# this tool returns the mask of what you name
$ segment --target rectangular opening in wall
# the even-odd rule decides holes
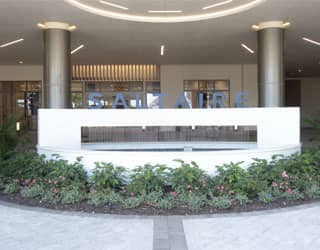
[[[257,137],[257,126],[198,126],[194,127],[188,126],[148,126],[146,127],[82,127],[81,132],[82,147],[86,149],[116,151],[120,150],[131,151],[141,151],[145,150],[168,151],[176,150],[181,151],[188,149],[192,151],[211,150],[231,150],[252,148],[256,147]]]

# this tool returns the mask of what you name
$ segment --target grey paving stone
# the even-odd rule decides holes
[[[169,217],[164,217],[157,219],[157,217],[154,221],[154,246],[153,250],[167,250],[165,249],[172,250],[187,250],[186,242],[184,234],[182,222],[181,217],[178,217],[173,216]]]
[[[189,250],[212,250],[216,249],[223,250],[246,250],[250,249],[265,250],[276,249],[299,250],[320,250],[320,204],[313,207],[305,207],[302,209],[292,209],[275,212],[258,213],[254,213],[246,215],[230,216],[217,216],[213,218],[185,219],[183,223]]]
[[[150,250],[153,246],[153,220],[140,218],[139,219],[129,218],[127,220],[118,218],[106,217],[76,216],[65,213],[58,214],[27,210],[0,205],[0,234],[1,242],[0,249],[11,250],[23,249],[24,250],[35,250],[39,249],[58,250],[88,249],[127,250]]]

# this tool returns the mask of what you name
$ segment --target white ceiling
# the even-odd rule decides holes
[[[320,46],[312,45],[300,39],[305,36],[315,40],[320,41],[319,25],[320,21],[320,0],[269,0],[250,10],[229,16],[198,22],[162,24],[133,22],[107,18],[89,13],[74,7],[61,0],[0,0],[0,44],[20,38],[24,38],[25,42],[5,48],[0,48],[0,64],[17,64],[21,60],[26,64],[42,64],[42,32],[37,27],[37,23],[48,21],[62,21],[77,25],[78,29],[72,34],[72,48],[84,43],[86,47],[72,56],[73,64],[136,64],[140,63],[161,64],[223,64],[256,63],[256,55],[251,55],[241,47],[241,42],[256,50],[257,37],[255,32],[250,29],[251,25],[263,21],[278,20],[291,21],[291,26],[286,32],[286,60],[287,76],[320,76]],[[198,9],[200,0],[167,0],[167,2],[189,2],[188,9],[194,2]],[[160,57],[160,47],[164,43],[166,47],[166,56]],[[142,0],[118,0],[118,3],[142,2]],[[161,0],[143,0],[146,2],[158,2]],[[302,73],[297,72],[299,68],[303,69]],[[209,2],[219,2],[218,0],[206,1]]]

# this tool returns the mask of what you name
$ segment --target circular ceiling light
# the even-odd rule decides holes
[[[238,13],[251,9],[268,0],[227,0],[229,1],[222,0],[218,2],[215,0],[208,1],[200,0],[195,1],[191,5],[189,0],[179,0],[180,7],[175,0],[170,5],[170,1],[157,1],[157,4],[153,3],[148,0],[139,0],[135,1],[121,0],[98,1],[86,0],[63,0],[73,6],[85,11],[98,15],[111,18],[139,22],[162,23],[168,23],[189,22],[205,20],[226,16]],[[121,8],[116,7],[121,5]],[[160,9],[155,9],[156,6]]]

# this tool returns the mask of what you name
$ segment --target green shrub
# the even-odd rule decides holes
[[[97,207],[106,205],[107,201],[107,194],[105,192],[97,191],[93,191],[89,193],[88,198],[88,203],[92,205]]]
[[[9,118],[9,119],[2,124],[0,124],[0,159],[2,159],[6,157],[7,153],[8,153],[14,150],[17,145],[18,141],[16,130],[16,120],[12,117]]]
[[[159,191],[157,191],[152,192],[148,194],[143,195],[145,198],[144,202],[149,205],[154,205],[161,200],[163,196],[163,192]]]
[[[275,198],[273,196],[271,191],[262,191],[258,193],[258,200],[266,204],[271,203],[273,201],[274,201]]]
[[[251,179],[250,179],[248,174],[246,170],[241,167],[241,162],[239,163],[235,163],[225,164],[221,166],[217,166],[217,174],[218,175],[213,178],[215,185],[219,187],[223,187],[223,190],[220,189],[220,191],[224,191],[226,193],[230,191],[240,194],[244,194],[246,195],[248,194],[252,196],[256,195],[255,192],[255,186]]]
[[[304,123],[308,125],[312,125],[310,126],[315,129],[320,130],[320,111],[319,109],[315,115],[319,116],[318,120],[317,118],[314,118],[310,116],[305,116],[303,120]]]
[[[175,207],[176,203],[175,197],[170,194],[167,195],[161,199],[157,201],[157,204],[156,202],[155,206],[160,209],[169,210]]]
[[[195,162],[191,162],[191,164],[188,164],[184,162],[179,160],[178,162],[180,162],[181,166],[173,169],[171,170],[170,179],[171,184],[175,191],[176,190],[182,192],[189,191],[191,190],[195,192],[207,192],[208,188],[208,180],[209,178],[207,174],[201,169],[199,167]]]
[[[6,159],[0,162],[0,173],[8,177],[19,177],[23,179],[41,177],[48,175],[48,170],[46,165],[44,156],[39,156],[34,152],[29,152],[12,152],[8,154]]]
[[[5,187],[5,178],[4,177],[0,175],[0,191],[4,189]]]
[[[241,206],[244,206],[250,202],[250,201],[247,195],[241,194],[236,194],[234,197],[235,202]]]
[[[205,205],[206,200],[206,196],[205,195],[201,195],[198,193],[189,192],[185,192],[185,193],[179,195],[179,202],[186,205],[192,211],[199,211],[201,207]]]
[[[251,183],[252,187],[252,192],[248,192],[249,197],[252,198],[256,197],[261,192],[269,188],[271,184],[274,180],[278,179],[282,172],[285,171],[281,165],[281,167],[277,165],[277,159],[283,156],[276,155],[275,157],[274,155],[272,161],[268,162],[267,160],[261,159],[254,159],[254,161],[247,170],[248,175],[249,177],[248,178]]]
[[[44,191],[41,196],[41,201],[45,203],[51,204],[55,204],[59,202],[60,200],[60,198],[58,194],[53,191],[55,190],[46,190],[48,189],[44,190]]]
[[[18,180],[10,180],[12,181],[9,181],[9,183],[5,184],[3,193],[4,192],[6,194],[10,194],[19,192],[21,186],[20,185]]]
[[[28,187],[22,188],[20,191],[21,196],[27,198],[34,198],[40,196],[41,196],[44,191],[42,186],[38,184],[36,184]]]
[[[123,206],[126,208],[136,208],[143,204],[144,200],[144,197],[142,196],[137,196],[135,197],[130,197],[126,198],[123,202]]]
[[[69,163],[68,161],[60,159],[60,157],[56,155],[56,159],[52,159],[46,162],[47,169],[49,170],[47,176],[49,179],[51,183],[56,183],[55,186],[56,188],[60,188],[72,186],[76,186],[80,187],[84,186],[87,180],[87,173],[84,169],[82,164],[81,163],[81,158],[77,158],[77,160],[73,163]]]
[[[305,193],[307,197],[311,199],[320,198],[320,187],[318,183],[313,182],[310,186],[306,188]]]
[[[107,205],[111,207],[112,206],[118,204],[123,203],[123,200],[120,194],[117,193],[112,190],[105,190],[104,192],[92,190],[89,194],[88,197],[88,203],[97,207]]]
[[[112,190],[113,191],[108,192],[106,198],[106,202],[109,207],[113,207],[112,206],[117,204],[121,204],[123,203],[123,199],[121,195]]]
[[[60,195],[60,199],[62,204],[74,204],[79,203],[85,199],[86,199],[86,193],[78,187],[76,187],[70,186],[72,187],[65,188],[61,190]]]
[[[155,165],[145,164],[147,165],[136,167],[138,168],[133,169],[132,173],[130,176],[130,181],[127,189],[135,194],[141,194],[145,193],[147,194],[153,192],[162,192],[168,184],[168,170],[166,166],[160,165]]]
[[[232,203],[230,199],[227,195],[223,195],[225,196],[219,196],[215,197],[211,196],[211,199],[208,201],[209,205],[215,207],[217,209],[229,209],[232,205]]]
[[[282,198],[286,198],[284,199],[291,201],[295,201],[304,199],[304,195],[298,190],[296,189],[294,190],[285,192],[282,194]]]
[[[116,167],[111,163],[95,163],[96,167],[95,168],[92,172],[92,174],[89,178],[90,185],[95,188],[94,189],[98,191],[102,191],[108,189],[118,189],[125,184],[125,169],[122,167]]]

